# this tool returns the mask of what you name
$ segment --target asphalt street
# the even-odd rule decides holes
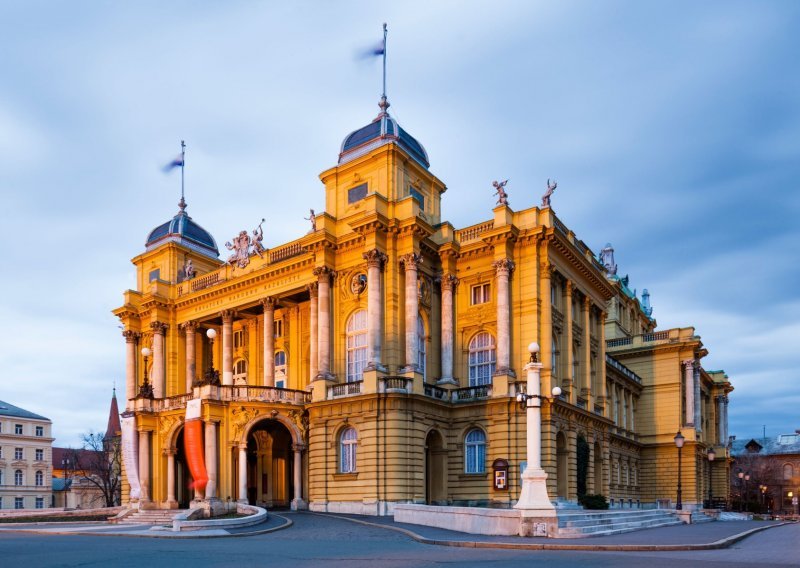
[[[800,566],[800,524],[772,528],[753,535],[724,550],[665,552],[613,552],[531,551],[442,547],[423,544],[395,531],[353,523],[343,519],[307,514],[286,514],[294,523],[290,528],[263,535],[238,538],[198,539],[189,540],[134,538],[92,535],[45,535],[0,531],[0,566],[27,568],[52,567],[106,567],[110,566],[150,568],[161,566],[196,568],[202,567],[233,566],[239,567],[272,566],[346,568],[378,566],[382,568],[454,566],[509,567],[542,565],[547,567],[592,566],[604,567],[641,566],[653,568],[682,566],[759,567]]]

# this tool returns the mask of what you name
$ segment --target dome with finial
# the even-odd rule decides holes
[[[179,203],[179,212],[170,220],[153,229],[148,236],[146,243],[146,250],[149,251],[168,242],[174,242],[205,255],[216,259],[220,255],[217,245],[211,234],[196,223],[192,219],[185,211],[187,205],[183,197]]]
[[[398,125],[397,121],[389,115],[387,110],[390,104],[384,95],[378,105],[382,112],[369,124],[349,134],[343,141],[339,158],[339,165],[344,164],[381,146],[389,144],[395,144],[402,148],[417,161],[427,169],[430,165],[427,153],[422,145],[414,138]]]

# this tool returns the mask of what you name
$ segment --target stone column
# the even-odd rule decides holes
[[[441,353],[442,363],[441,378],[438,384],[456,384],[453,374],[454,336],[454,316],[453,307],[454,291],[458,284],[458,278],[451,274],[441,276],[441,296],[442,300],[441,307]]]
[[[167,500],[168,504],[176,504],[175,489],[175,463],[174,459],[175,455],[175,450],[170,449],[165,451],[167,458]]]
[[[165,359],[164,338],[168,325],[162,322],[152,322],[151,327],[153,334],[153,362],[151,379],[153,390],[153,394],[155,398],[164,398],[165,394]]]
[[[565,380],[570,390],[570,401],[574,404],[575,398],[573,394],[576,384],[574,384],[573,377],[575,375],[573,318],[572,316],[573,310],[573,284],[571,280],[566,280],[565,287],[565,304],[564,317],[566,332],[566,347],[566,371],[565,376],[562,376],[562,386],[565,386]]]
[[[604,405],[605,415],[608,418],[607,407],[607,402],[606,365],[606,350],[605,323],[607,316],[607,312],[601,311],[599,315],[598,330],[599,328],[599,349],[597,365],[595,369],[597,385],[597,392],[594,393],[596,402],[600,401]]]
[[[319,267],[314,270],[314,275],[318,276],[318,334],[317,338],[318,348],[318,372],[317,379],[332,380],[331,367],[331,299],[330,288],[333,271],[327,267]]]
[[[387,255],[377,249],[373,249],[361,255],[367,262],[367,280],[368,320],[367,324],[368,364],[365,370],[384,370],[382,363],[383,310],[383,298],[381,278],[382,268],[387,259]]]
[[[544,261],[539,263],[539,268],[541,312],[541,319],[538,330],[539,337],[539,341],[541,348],[541,359],[544,363],[546,369],[551,366],[555,346],[553,344],[552,305],[551,301],[552,277],[551,273],[552,265],[548,262]],[[553,378],[556,374],[556,369],[550,368],[549,374],[545,375],[548,380],[541,385],[545,392],[550,392],[553,386],[558,386],[553,384]],[[540,254],[545,255],[546,251]]]
[[[216,432],[217,430],[216,423],[208,420],[205,424],[205,452],[206,468],[208,476],[208,481],[205,492],[205,499],[213,499],[217,497],[216,491],[218,474],[217,467],[217,439]]]
[[[146,431],[139,431],[139,476],[141,487],[141,492],[140,503],[145,503],[151,501],[150,480],[150,432]]]
[[[696,360],[693,371],[694,393],[694,422],[696,432],[702,432],[702,422],[701,409],[702,405],[701,386],[701,376],[700,372],[701,368],[699,361]]]
[[[263,386],[270,387],[274,386],[274,381],[275,367],[274,362],[275,358],[274,345],[274,314],[276,302],[273,297],[268,297],[261,300],[264,314],[264,323],[263,338],[264,342],[263,351]]]
[[[307,286],[310,298],[310,313],[309,317],[310,339],[310,356],[309,365],[310,377],[309,382],[315,381],[318,371],[318,282],[312,282]]]
[[[592,304],[591,300],[588,296],[584,296],[582,317],[584,357],[583,376],[578,379],[582,381],[580,393],[582,397],[586,399],[587,403],[587,410],[591,410],[588,406],[592,386],[591,381],[591,310]]]
[[[694,381],[694,359],[684,360],[684,379],[685,383],[684,387],[685,397],[685,413],[684,422],[686,426],[694,426],[695,409],[694,394],[695,394]]]
[[[185,383],[186,393],[191,393],[196,379],[196,334],[198,327],[197,322],[189,321],[181,324],[180,328],[185,332],[185,349],[186,371]]]
[[[247,485],[247,444],[243,444],[238,447],[239,450],[238,477],[239,496],[238,503],[248,504]]]
[[[509,278],[514,269],[514,262],[509,259],[501,259],[493,263],[496,273],[496,283],[497,293],[496,297],[497,319],[497,351],[496,370],[497,374],[508,374],[513,376],[514,372],[510,367],[510,307]]]
[[[299,444],[294,444],[292,447],[294,454],[293,481],[294,497],[291,503],[291,510],[305,509],[305,502],[302,496],[302,453],[306,446]]]
[[[129,330],[122,332],[126,342],[126,386],[125,407],[129,408],[129,401],[136,397],[137,391],[136,363],[137,355],[137,344],[140,333]]]
[[[419,313],[418,280],[418,265],[422,263],[422,256],[416,253],[409,253],[400,257],[400,262],[404,265],[405,273],[405,366],[400,372],[411,372],[418,371],[418,338],[417,329]]]
[[[233,385],[233,328],[232,326],[235,313],[233,310],[223,310],[220,314],[223,323],[222,328],[222,385]]]

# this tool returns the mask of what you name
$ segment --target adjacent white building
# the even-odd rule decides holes
[[[50,507],[52,502],[52,424],[49,419],[0,400],[0,509],[41,509]]]

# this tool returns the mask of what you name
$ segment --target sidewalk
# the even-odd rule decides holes
[[[317,513],[315,514],[398,531],[422,543],[443,546],[545,550],[700,550],[726,548],[751,534],[770,528],[784,525],[789,523],[774,521],[742,521],[716,522],[653,528],[615,535],[570,539],[551,539],[539,537],[524,537],[476,535],[432,527],[395,522],[392,517],[371,517]]]

